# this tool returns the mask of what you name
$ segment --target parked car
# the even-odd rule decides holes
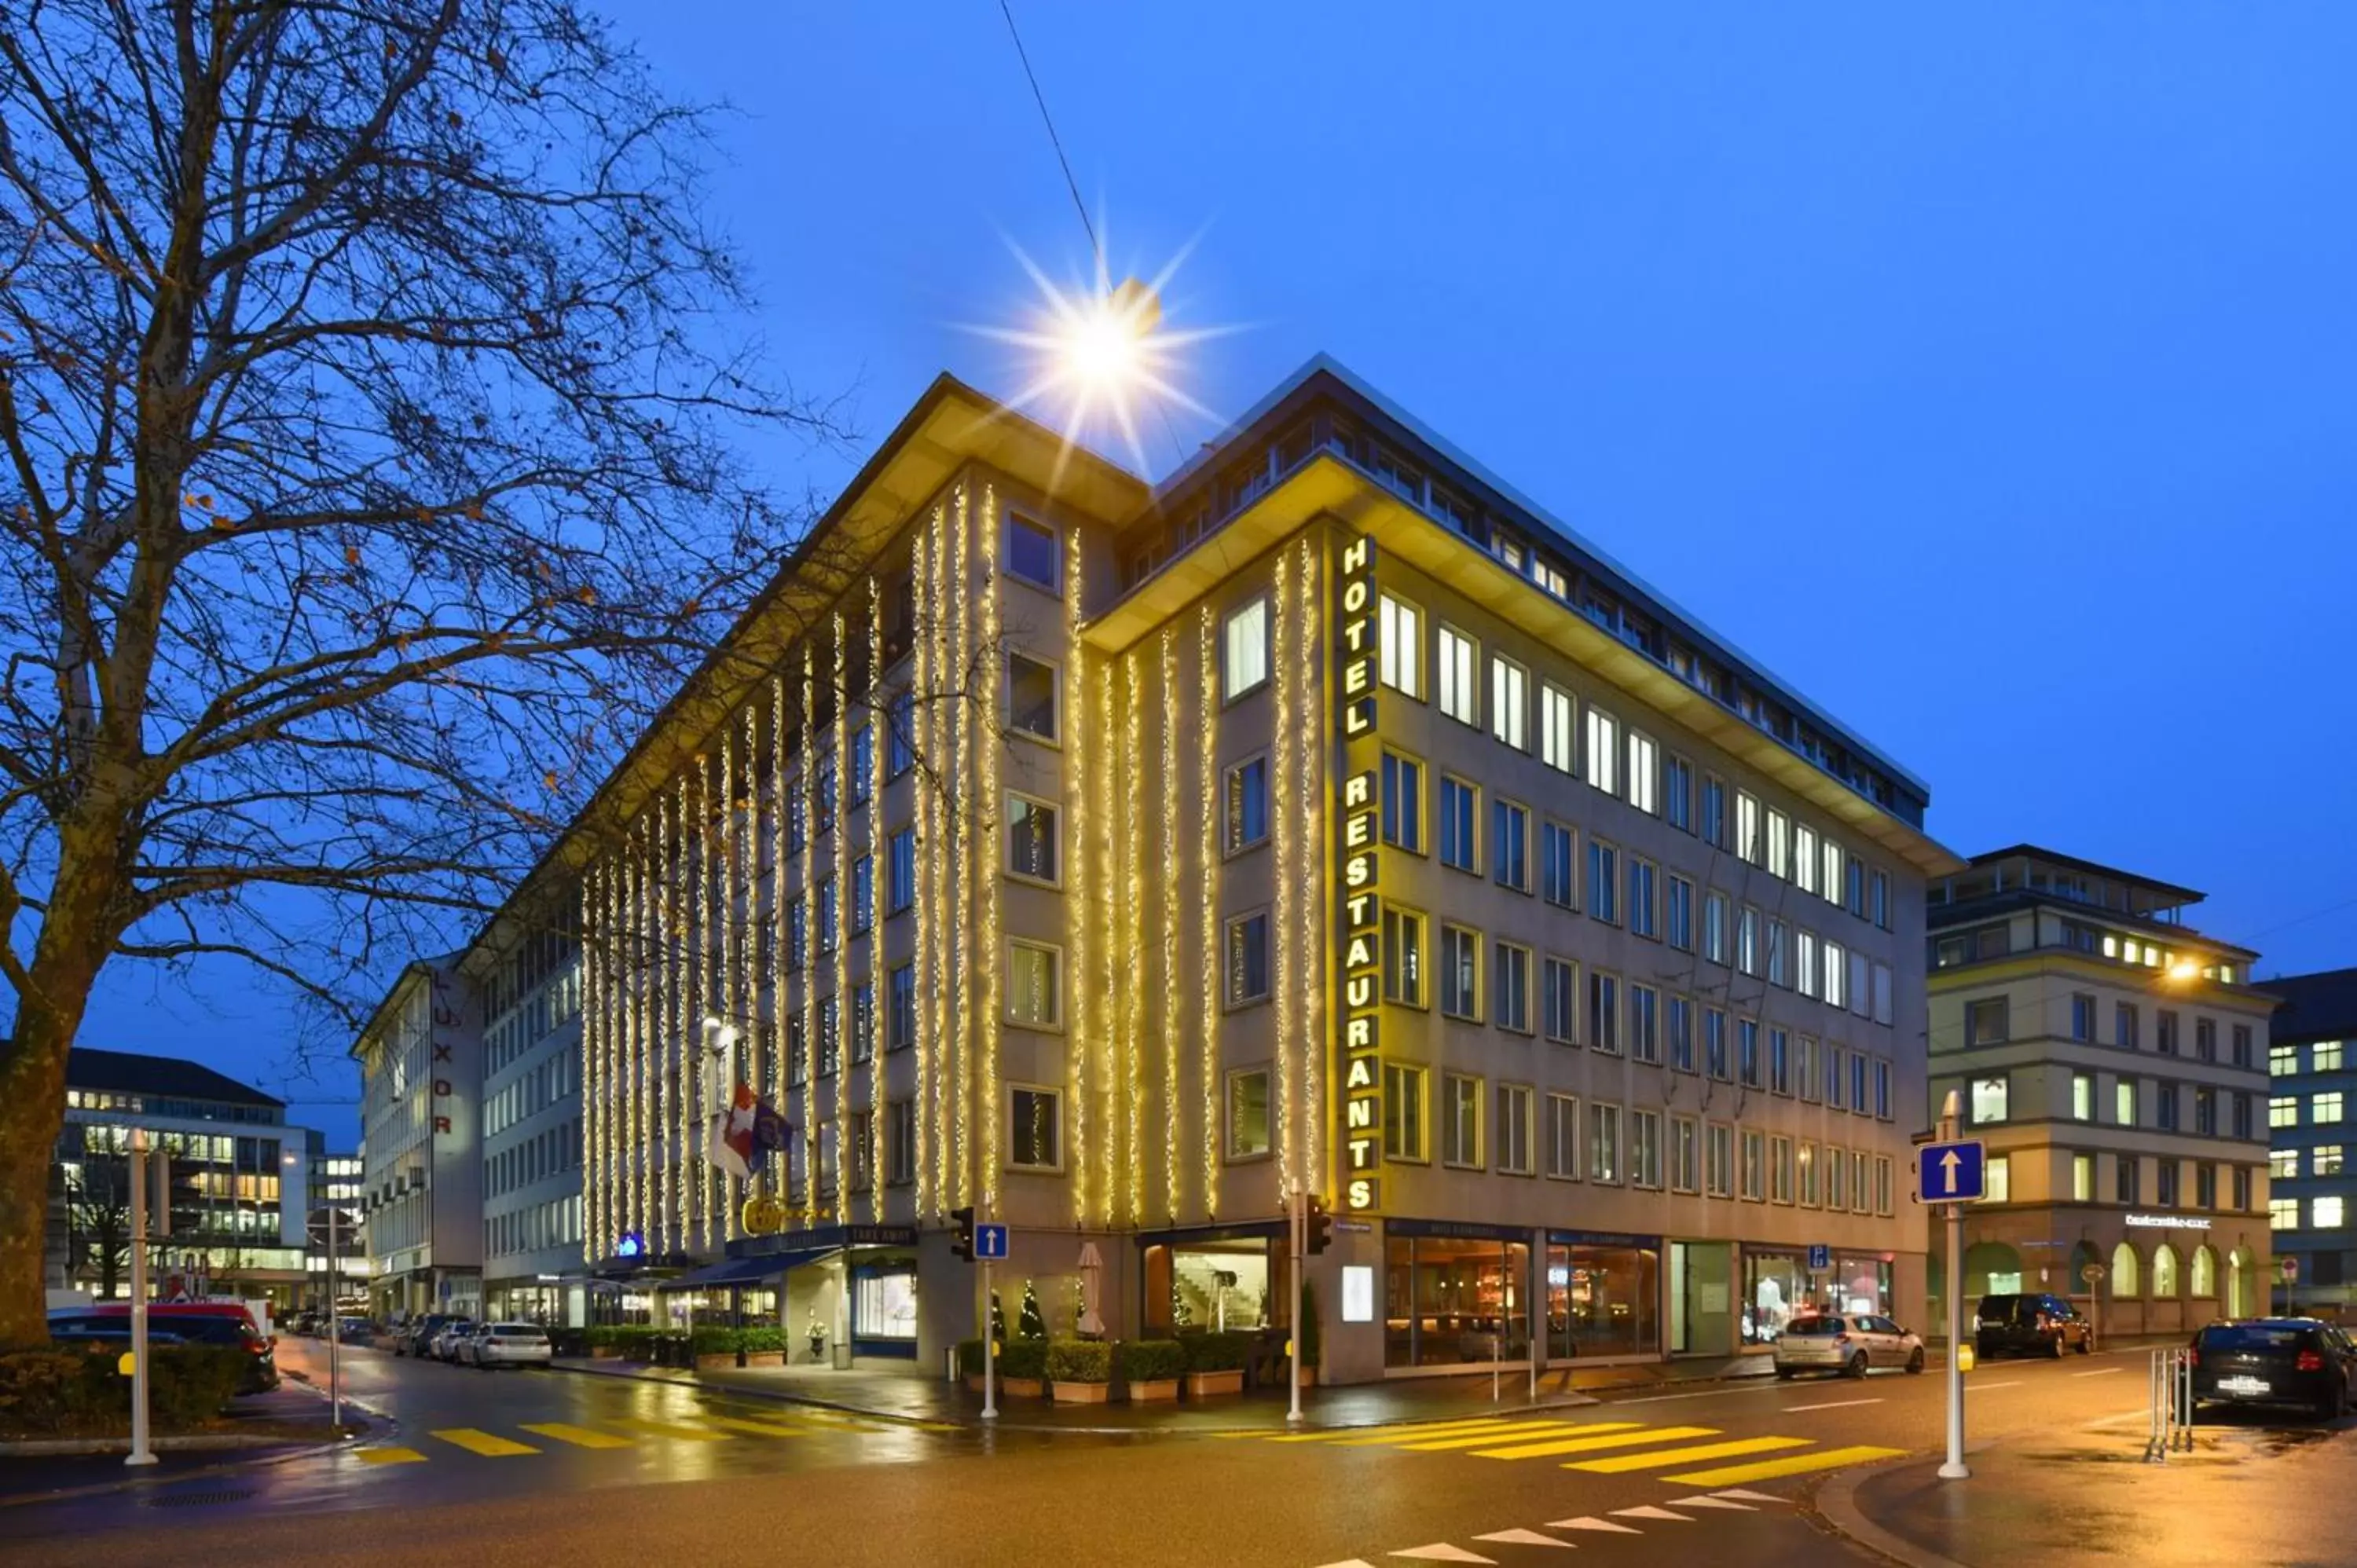
[[[1803,1371],[1823,1371],[1858,1379],[1876,1367],[1902,1369],[1909,1373],[1921,1373],[1924,1367],[1924,1349],[1921,1338],[1888,1318],[1867,1314],[1806,1314],[1789,1320],[1776,1342],[1772,1354],[1776,1376],[1786,1380]]]
[[[489,1332],[490,1325],[483,1322],[476,1322],[468,1325],[462,1334],[455,1335],[447,1359],[455,1365],[476,1365],[476,1350],[482,1337]]]
[[[395,1355],[422,1358],[431,1354],[432,1340],[451,1319],[447,1315],[428,1314],[408,1318],[395,1337]]]
[[[2059,1359],[2067,1348],[2087,1355],[2093,1349],[2093,1328],[2091,1320],[2061,1297],[2045,1293],[1985,1294],[1975,1311],[1975,1349],[1985,1359],[2002,1353],[2045,1356]]]
[[[456,1362],[459,1343],[475,1326],[473,1320],[467,1318],[452,1318],[445,1321],[441,1327],[433,1334],[427,1351],[434,1359],[447,1362]]]
[[[2318,1420],[2331,1421],[2350,1411],[2357,1384],[2357,1346],[2339,1327],[2310,1318],[2272,1318],[2212,1324],[2192,1337],[2191,1392],[2196,1414],[2203,1402],[2296,1407],[2310,1412]]]
[[[500,1367],[549,1366],[553,1348],[546,1334],[537,1324],[511,1322],[488,1325],[468,1343],[469,1363],[486,1370]]]
[[[147,1309],[151,1341],[158,1331],[177,1336],[179,1342],[217,1344],[242,1349],[248,1358],[238,1391],[242,1393],[264,1392],[277,1387],[281,1380],[274,1360],[274,1340],[262,1333],[249,1310],[237,1303],[176,1303],[153,1305]],[[60,1327],[93,1338],[107,1337],[100,1331],[113,1327],[125,1344],[129,1338],[130,1305],[126,1303],[107,1303],[50,1315],[49,1326],[53,1338]]]
[[[320,1332],[321,1317],[317,1312],[306,1311],[294,1316],[288,1324],[290,1331],[299,1336],[315,1337]]]
[[[347,1317],[340,1320],[339,1337],[342,1343],[367,1346],[372,1344],[376,1337],[374,1326],[369,1319],[358,1317]]]

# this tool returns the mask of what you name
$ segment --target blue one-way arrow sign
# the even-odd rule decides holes
[[[983,1223],[974,1227],[975,1244],[974,1254],[977,1261],[1006,1261],[1009,1255],[1008,1226],[1002,1223]]]
[[[1973,1202],[1983,1198],[1985,1188],[1985,1146],[1980,1141],[1962,1141],[1953,1143],[1934,1143],[1921,1146],[1917,1164],[1920,1198],[1926,1203]]]

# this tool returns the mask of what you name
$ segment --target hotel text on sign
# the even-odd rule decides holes
[[[1338,772],[1339,990],[1341,1000],[1337,1071],[1342,1086],[1342,1208],[1367,1213],[1380,1208],[1383,1102],[1379,1027],[1383,998],[1376,733],[1379,648],[1372,542],[1354,536],[1344,545],[1337,575],[1335,723],[1341,755]]]

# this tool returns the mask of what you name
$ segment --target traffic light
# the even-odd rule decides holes
[[[1309,1199],[1305,1219],[1306,1229],[1306,1251],[1311,1255],[1321,1254],[1330,1245],[1332,1235],[1332,1216],[1325,1208],[1321,1197],[1313,1196]]]
[[[962,1260],[972,1263],[975,1257],[975,1209],[972,1206],[952,1210],[951,1217],[958,1228],[952,1242],[952,1251]]]

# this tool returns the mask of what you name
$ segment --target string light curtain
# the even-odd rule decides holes
[[[1065,1002],[1066,1046],[1071,1105],[1068,1157],[1074,1221],[1085,1225],[1091,1218],[1090,1130],[1092,1120],[1090,1058],[1094,1032],[1090,1003],[1095,990],[1090,950],[1093,910],[1091,904],[1088,771],[1085,762],[1089,742],[1085,642],[1082,631],[1083,596],[1081,530],[1075,527],[1066,533],[1064,626],[1065,660],[1064,741],[1061,771],[1071,829],[1065,870],[1065,918],[1071,972]]]

